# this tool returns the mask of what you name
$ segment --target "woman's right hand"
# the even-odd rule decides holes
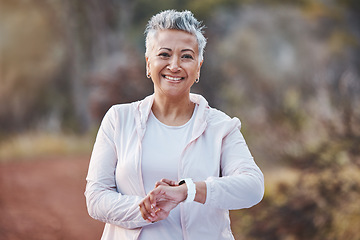
[[[171,210],[175,208],[178,204],[186,199],[187,195],[187,189],[186,185],[179,186],[177,182],[171,180],[165,179],[160,180],[162,181],[157,182],[154,189],[143,199],[139,205],[141,213],[143,218],[149,222],[156,222],[167,218]]]

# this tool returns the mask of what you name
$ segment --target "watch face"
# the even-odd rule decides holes
[[[179,185],[181,185],[185,183],[185,180],[181,180],[179,183]]]

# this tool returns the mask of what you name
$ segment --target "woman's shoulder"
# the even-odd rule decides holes
[[[231,117],[227,114],[221,110],[218,109],[213,107],[209,107],[208,120],[212,122],[216,122],[229,121],[233,119],[235,118]]]
[[[123,115],[127,115],[131,110],[132,103],[123,103],[121,104],[115,104],[111,106],[108,110],[105,115],[105,117],[109,117],[112,118],[117,117]]]
[[[128,120],[134,119],[135,112],[135,108],[137,108],[133,105],[137,103],[135,102],[130,102],[132,103],[127,103],[115,104],[110,107],[107,111],[103,119],[103,121],[108,122],[113,122],[114,124],[122,122],[121,123]]]
[[[224,112],[218,109],[213,107],[209,107],[209,120],[216,121],[230,120],[232,118]]]
[[[151,95],[144,98],[144,99],[132,102],[126,103],[115,104],[110,107],[105,116],[106,117],[114,119],[126,120],[132,120],[137,117],[140,118],[140,115],[147,111],[152,102],[152,97]]]
[[[208,117],[207,120],[207,124],[212,127],[221,127],[230,126],[240,128],[241,124],[239,118],[235,117],[230,117],[229,115],[222,111],[218,109],[211,107],[209,107]]]
[[[113,112],[117,114],[124,114],[126,115],[135,110],[141,108],[141,105],[144,105],[144,103],[150,102],[151,98],[151,95],[141,100],[133,101],[134,102],[116,104],[112,105],[108,111],[109,112]]]

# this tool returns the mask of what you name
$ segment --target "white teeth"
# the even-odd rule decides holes
[[[168,76],[166,76],[164,77],[170,80],[177,81],[178,81],[182,79],[183,78],[176,78]]]

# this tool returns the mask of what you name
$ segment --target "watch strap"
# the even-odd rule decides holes
[[[196,186],[191,178],[184,178],[186,179],[182,179],[179,183],[179,185],[186,183],[187,189],[187,197],[185,201],[183,202],[186,203],[193,202],[195,198],[196,192]]]

